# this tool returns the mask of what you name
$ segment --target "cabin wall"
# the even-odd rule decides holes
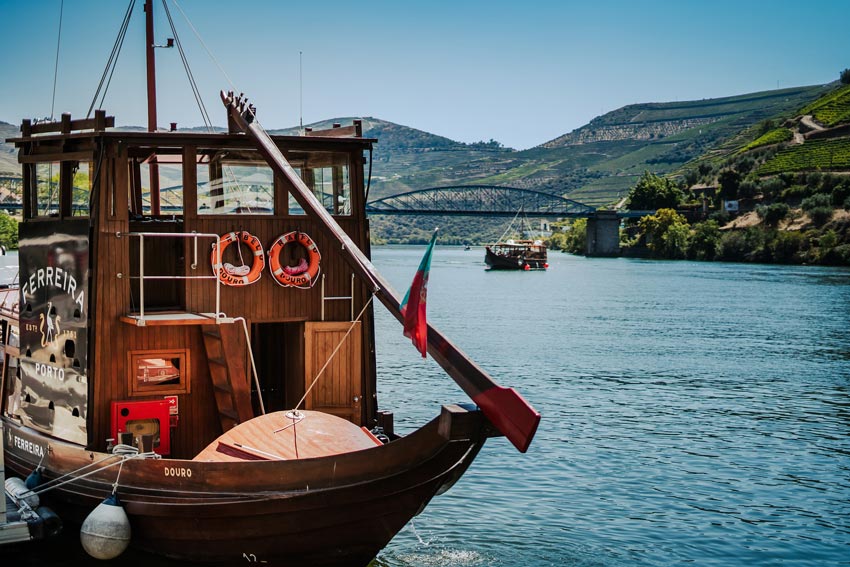
[[[105,449],[107,438],[111,437],[111,401],[161,399],[161,395],[129,397],[130,351],[187,349],[190,353],[188,370],[191,392],[179,395],[179,424],[171,432],[172,457],[191,458],[222,432],[200,325],[146,326],[140,328],[120,319],[133,311],[139,312],[139,291],[129,276],[138,274],[137,239],[126,235],[131,229],[158,232],[196,232],[222,235],[232,231],[247,230],[258,238],[267,252],[278,235],[297,230],[309,234],[322,254],[320,279],[312,289],[283,288],[274,281],[266,264],[261,278],[254,285],[237,287],[221,286],[221,311],[232,317],[245,317],[249,330],[253,324],[284,323],[289,332],[283,339],[287,351],[297,352],[283,369],[287,401],[303,393],[303,322],[321,320],[321,275],[325,276],[325,296],[351,296],[351,272],[336,246],[326,237],[316,222],[305,216],[196,216],[192,190],[186,187],[185,217],[147,222],[129,221],[128,203],[132,174],[125,145],[112,140],[107,141],[107,157],[96,197],[99,210],[91,251],[96,257],[92,274],[91,362],[90,397],[95,405],[89,422],[89,445],[94,449]],[[175,298],[185,312],[213,312],[215,308],[215,281],[209,280],[175,280],[176,291],[157,289],[159,282],[146,283],[146,298],[163,306]],[[175,253],[149,255],[146,242],[145,273],[169,273],[175,265],[182,266],[182,276],[212,275],[210,239],[200,240],[196,269],[191,269],[195,249],[187,238]],[[364,316],[361,364],[364,380],[362,422],[374,413],[374,376],[370,364],[374,360],[371,313]],[[340,217],[337,221],[359,247],[368,248],[368,230],[363,219]],[[325,321],[348,321],[351,317],[351,303],[337,300],[325,302]],[[369,294],[359,280],[355,280],[354,314],[359,313]],[[356,162],[351,165],[351,187],[362,187],[362,163]],[[228,248],[225,260],[237,264],[234,244]],[[362,195],[355,195],[354,210],[363,211]],[[191,173],[183,175],[185,185],[195,184]],[[146,301],[146,313],[155,307]],[[257,359],[264,353],[254,352]]]

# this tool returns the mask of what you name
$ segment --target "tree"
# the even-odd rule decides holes
[[[682,190],[671,180],[659,177],[645,170],[641,178],[629,194],[628,201],[628,207],[632,210],[642,210],[673,209],[681,203],[684,197]]]
[[[774,203],[770,205],[757,207],[756,211],[759,216],[767,226],[773,227],[777,226],[779,222],[787,217],[790,211],[790,207],[785,203]]]
[[[587,220],[588,219],[580,218],[573,223],[571,229],[566,233],[566,237],[564,245],[564,250],[574,254],[585,254],[586,244]]]
[[[714,220],[711,220],[695,225],[689,242],[688,252],[689,257],[698,260],[713,260],[716,258],[721,235],[718,222]]]
[[[688,242],[690,235],[690,229],[686,219],[672,208],[661,208],[653,215],[641,218],[639,224],[646,237],[647,246],[655,257],[674,259],[685,258],[688,247]]]
[[[733,169],[724,169],[718,176],[718,182],[720,186],[720,197],[726,200],[734,200],[738,199],[739,191],[741,180],[741,174],[737,171]]]
[[[822,226],[828,222],[833,216],[832,199],[831,195],[819,193],[802,200],[801,207],[809,216],[816,226]]]
[[[843,84],[850,84],[850,68],[846,69],[844,69],[840,74],[840,82]]]
[[[0,211],[0,244],[1,244],[8,249],[18,248],[18,222],[5,211]]]

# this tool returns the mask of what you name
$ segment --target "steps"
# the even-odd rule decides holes
[[[223,432],[228,431],[237,425],[253,418],[253,413],[246,361],[246,349],[244,336],[236,325],[228,324],[222,324],[213,326],[204,326],[202,331],[217,409]]]

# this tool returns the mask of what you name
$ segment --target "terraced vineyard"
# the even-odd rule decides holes
[[[811,140],[803,144],[786,147],[758,168],[757,173],[761,176],[796,171],[829,171],[850,169],[850,138],[839,138],[841,139]]]
[[[801,110],[801,114],[810,114],[819,122],[825,126],[832,127],[844,123],[850,122],[850,85],[847,85],[805,107]]]
[[[793,138],[793,134],[788,128],[778,128],[768,132],[751,142],[741,149],[741,153],[760,147],[779,143],[791,140]]]

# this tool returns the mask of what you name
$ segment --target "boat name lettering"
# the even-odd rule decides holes
[[[24,296],[35,294],[38,289],[46,285],[58,288],[70,295],[79,306],[82,314],[85,305],[84,296],[84,291],[81,289],[77,295],[77,281],[73,274],[59,267],[49,267],[41,268],[30,274],[29,278],[25,281],[21,289]]]
[[[164,467],[164,476],[169,477],[173,477],[190,478],[192,475],[192,469],[183,467]]]
[[[41,376],[51,378],[56,378],[61,381],[64,381],[65,377],[65,372],[63,368],[56,367],[43,363],[35,362],[34,364],[36,373]]]
[[[9,431],[7,436],[9,445],[39,458],[43,458],[45,453],[45,447],[29,440],[23,438]]]

